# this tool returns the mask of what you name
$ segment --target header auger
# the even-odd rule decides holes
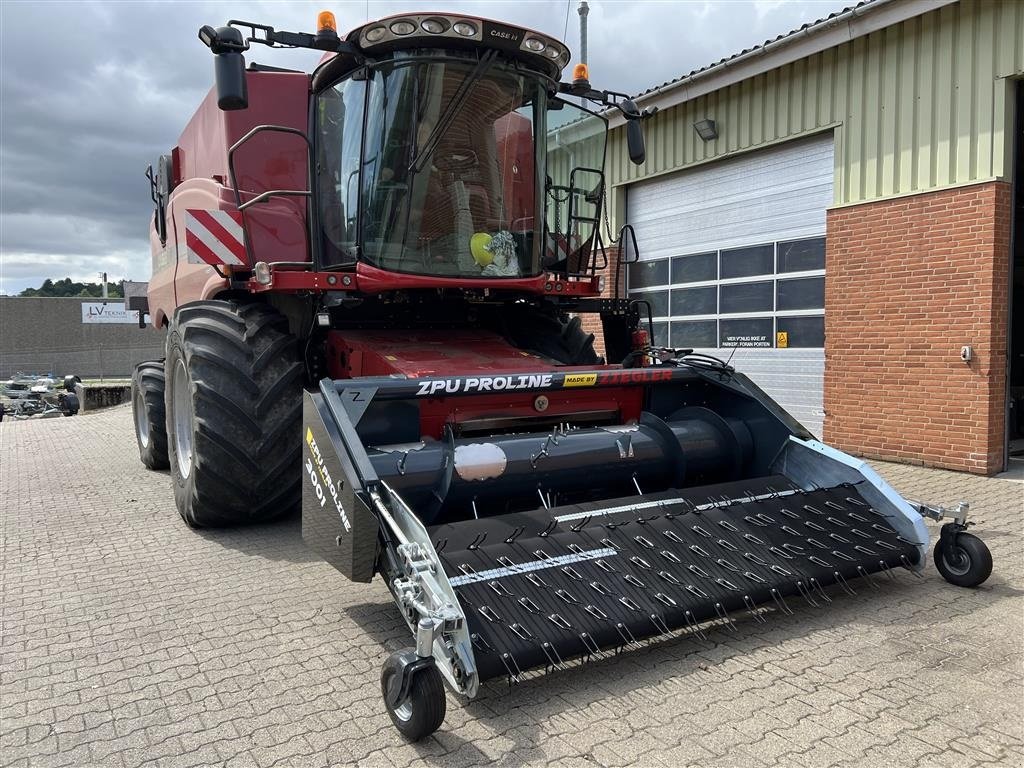
[[[149,468],[170,467],[179,513],[193,527],[266,521],[301,509],[303,538],[315,552],[354,582],[383,577],[411,631],[413,646],[386,660],[381,679],[384,702],[398,730],[419,739],[439,728],[445,715],[445,688],[472,698],[486,679],[548,670],[677,633],[701,633],[708,622],[732,623],[736,614],[788,613],[794,599],[818,605],[894,569],[922,570],[929,543],[923,516],[943,517],[947,510],[908,503],[862,462],[820,443],[747,378],[716,358],[650,346],[642,304],[624,299],[618,275],[639,253],[628,225],[615,239],[622,247],[605,253],[603,226],[606,111],[618,109],[626,119],[630,159],[644,162],[643,113],[628,96],[592,87],[585,66],[561,83],[570,51],[547,35],[481,18],[446,14],[405,14],[369,22],[340,37],[332,15],[321,14],[315,35],[237,21],[199,31],[215,58],[216,85],[150,179],[155,211],[150,231],[154,269],[146,308],[154,324],[167,330],[167,358],[142,364],[133,379],[133,404],[141,457]],[[958,509],[935,547],[936,566],[949,581],[971,587],[987,579],[992,560]],[[252,45],[319,49],[326,54],[312,75],[244,62]],[[579,316],[600,318],[606,357],[600,357]],[[603,290],[604,274],[617,276],[609,297]]]

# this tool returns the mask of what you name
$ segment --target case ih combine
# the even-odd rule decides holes
[[[828,602],[827,587],[851,591],[877,573],[924,568],[929,537],[923,518],[949,516],[934,551],[935,564],[947,581],[973,587],[989,576],[992,560],[982,541],[965,532],[965,513],[905,501],[865,464],[819,442],[742,374],[717,359],[650,346],[643,303],[601,296],[605,111],[625,116],[631,160],[643,163],[642,112],[624,95],[592,88],[584,66],[560,83],[570,51],[546,35],[484,19],[445,14],[405,14],[366,24],[339,38],[330,14],[321,14],[316,34],[291,33],[241,21],[199,31],[215,58],[216,86],[150,178],[156,208],[151,229],[153,272],[146,309],[167,335],[165,359],[141,364],[133,379],[135,423],[142,461],[151,468],[170,467],[178,511],[190,526],[216,526],[260,522],[301,509],[303,538],[314,551],[354,582],[382,575],[412,633],[413,646],[386,661],[381,680],[384,702],[398,730],[413,740],[437,730],[445,714],[444,686],[472,698],[483,680],[568,664],[747,613],[790,612],[788,601]],[[323,50],[326,54],[312,75],[243,62],[252,43]],[[587,312],[600,316],[608,361],[600,359],[578,318]],[[637,256],[635,242],[615,252],[614,272]]]

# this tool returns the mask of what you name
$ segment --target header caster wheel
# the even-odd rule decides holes
[[[950,583],[964,587],[976,587],[985,582],[992,572],[993,563],[990,550],[982,540],[971,534],[963,532],[962,528],[951,523],[943,526],[940,537],[934,549],[934,562],[939,573]]]
[[[442,678],[432,658],[420,658],[411,648],[391,654],[385,663],[381,675],[381,685],[385,706],[395,726],[404,737],[411,741],[419,741],[436,731],[442,725],[446,712],[446,698]]]

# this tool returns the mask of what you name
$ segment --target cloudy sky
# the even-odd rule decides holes
[[[212,82],[212,57],[195,36],[199,26],[240,18],[294,31],[312,31],[318,9],[333,9],[343,31],[370,19],[410,10],[452,10],[523,24],[563,39],[575,51],[578,46],[577,0],[529,0],[470,2],[464,0],[316,2],[69,2],[0,0],[0,293],[14,294],[49,277],[96,281],[98,272],[107,271],[111,279],[148,279],[149,255],[147,228],[151,207],[143,169],[170,148]],[[701,0],[674,2],[590,0],[590,55],[591,79],[603,86],[633,94],[853,4],[853,0]],[[262,49],[249,59],[286,67],[311,69],[319,55],[310,52]]]

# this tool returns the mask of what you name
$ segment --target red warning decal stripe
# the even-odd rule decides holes
[[[223,265],[243,265],[247,262],[240,213],[233,211],[190,209],[185,213],[186,245],[189,263],[204,263],[216,266]]]

